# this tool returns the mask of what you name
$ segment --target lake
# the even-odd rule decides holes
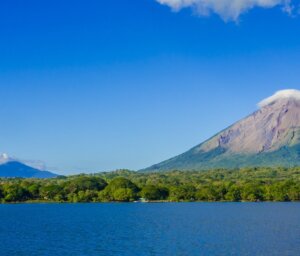
[[[211,255],[300,255],[300,203],[144,203],[114,203],[100,204],[4,204],[0,205],[0,252],[1,256],[8,255],[61,255],[66,256],[91,255]]]

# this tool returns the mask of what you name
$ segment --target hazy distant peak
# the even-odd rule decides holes
[[[17,158],[13,157],[6,153],[2,153],[1,155],[0,153],[0,165],[5,164],[9,162],[18,162],[26,165],[36,169],[41,170],[41,171],[46,170],[46,166],[45,166],[44,162],[36,160],[24,160]]]
[[[299,100],[300,102],[300,91],[295,89],[285,89],[287,90],[282,90],[278,91],[273,95],[263,100],[259,103],[258,104],[259,107],[262,108],[271,104],[277,101],[284,99],[290,99]]]
[[[4,164],[8,162],[13,161],[13,157],[12,159],[7,153],[3,153],[1,154],[0,155],[0,164]]]
[[[39,162],[37,161],[22,161],[16,158],[10,156],[6,153],[2,153],[1,155],[0,153],[0,177],[12,177],[33,178],[52,178],[57,176],[57,175],[48,171],[47,171],[43,168],[38,168],[34,166],[37,166]],[[41,164],[40,167],[42,167]]]

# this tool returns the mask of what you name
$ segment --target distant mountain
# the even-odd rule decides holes
[[[55,174],[48,171],[39,170],[39,169],[32,167],[29,166],[24,163],[20,162],[20,161],[10,157],[6,154],[2,154],[1,156],[0,154],[0,177],[9,178],[15,177],[24,178],[52,178],[57,176],[59,176]]]
[[[186,152],[180,155],[145,169],[141,171],[164,171],[177,169],[182,170],[198,169],[199,170],[215,168],[233,168],[259,166],[282,166],[287,167],[296,166],[300,166],[300,91],[296,90],[283,90],[264,100],[259,105],[259,110],[217,134],[208,140],[198,145]]]

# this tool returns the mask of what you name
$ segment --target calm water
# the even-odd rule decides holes
[[[300,255],[300,203],[166,203],[164,204],[32,204],[0,205],[0,255],[6,255],[73,255],[192,255]]]

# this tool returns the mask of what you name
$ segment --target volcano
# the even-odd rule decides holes
[[[231,169],[245,167],[257,167],[264,166],[269,167],[278,166],[287,167],[300,166],[300,90],[281,90],[258,104],[259,108],[257,111],[220,132],[211,138],[182,154],[147,168],[141,171],[158,171],[181,170],[201,170],[217,168],[226,168]]]
[[[30,166],[26,163],[19,160],[15,158],[10,157],[8,154],[5,153],[0,155],[0,178],[53,178],[58,176],[58,175],[48,171],[39,169],[35,167],[31,166]]]

